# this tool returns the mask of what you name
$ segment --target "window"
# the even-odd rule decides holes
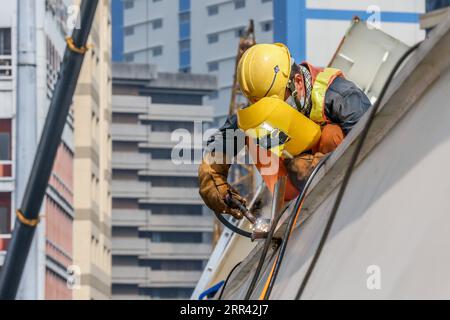
[[[137,124],[139,123],[139,119],[138,114],[126,113],[114,113],[112,116],[112,121],[113,123],[122,124]]]
[[[132,0],[126,0],[124,3],[124,8],[126,9],[130,9],[134,7],[134,1]]]
[[[161,46],[156,46],[158,47],[154,47],[152,50],[152,54],[154,57],[159,56],[161,56],[163,53],[163,47]]]
[[[246,31],[244,27],[242,27],[235,30],[235,36],[238,38],[243,37],[245,33],[245,31]]]
[[[121,181],[125,181],[129,180],[136,181],[139,179],[138,172],[135,170],[115,169],[113,169],[112,176],[114,180]]]
[[[152,22],[153,29],[158,29],[162,28],[163,24],[163,20],[161,19],[157,19]]]
[[[112,207],[115,209],[137,209],[139,208],[138,204],[137,199],[126,199],[122,198],[118,199],[117,198],[113,198],[112,201]]]
[[[111,288],[112,292],[112,294],[117,295],[138,295],[140,290],[138,286],[139,285],[129,284],[112,284]]]
[[[179,72],[184,73],[191,73],[191,67],[183,67],[179,69]]]
[[[235,7],[235,9],[240,9],[245,8],[246,4],[245,0],[236,0],[234,1]]]
[[[172,204],[174,205],[160,204],[145,204],[147,205],[142,205],[142,209],[150,211],[152,215],[163,215],[186,216],[203,216],[203,207],[200,205],[178,205]]]
[[[172,132],[179,129],[184,129],[190,131],[188,132],[193,132],[194,130],[194,122],[190,121],[166,121],[150,120],[148,121],[143,121],[146,125],[150,125],[151,127],[151,131],[154,132]]]
[[[153,299],[189,299],[194,289],[192,288],[139,288],[139,295],[144,296],[148,296]]]
[[[132,26],[128,27],[125,27],[124,32],[125,35],[128,36],[133,35],[134,33],[134,27]]]
[[[143,267],[148,267],[153,270],[176,271],[202,271],[204,268],[204,262],[201,260],[140,260],[139,265]]]
[[[12,177],[12,165],[11,160],[12,162],[11,135],[11,119],[0,119],[0,177]]]
[[[150,153],[149,153],[152,159],[159,160],[171,160],[172,150],[170,149],[152,149]]]
[[[133,62],[134,60],[134,55],[132,54],[126,54],[124,57],[125,61],[128,62]]]
[[[140,178],[143,180],[150,182],[152,187],[160,187],[164,188],[168,187],[179,188],[194,188],[194,189],[198,188],[198,178],[192,177],[158,177],[154,176],[156,177],[152,177]]]
[[[157,243],[203,243],[203,234],[200,232],[140,232],[140,238],[149,238],[152,242]]]
[[[11,55],[11,29],[9,28],[0,28],[0,55]]]
[[[211,72],[218,71],[219,69],[219,62],[215,61],[213,62],[208,63],[208,71]]]
[[[115,266],[138,266],[139,264],[139,260],[137,256],[112,256],[112,264]]]
[[[272,31],[273,27],[272,21],[266,21],[268,22],[264,22],[260,25],[262,26],[262,31],[264,32],[268,32]]]
[[[215,6],[210,6],[206,9],[208,10],[208,15],[210,16],[217,15],[219,12],[219,6],[217,5],[213,5]]]
[[[179,11],[182,12],[189,11],[191,6],[190,0],[179,0]]]
[[[190,12],[182,12],[184,13],[180,13],[179,18],[179,23],[181,24],[185,23],[189,23],[190,21]]]
[[[179,64],[180,68],[188,68],[190,67],[191,57],[191,51],[189,50],[180,50],[179,55]]]
[[[190,40],[183,40],[179,42],[179,50],[182,51],[190,50]]]
[[[0,161],[7,161],[11,160],[11,120],[9,119],[0,119]]]
[[[11,193],[0,193],[0,234],[6,235],[11,233],[10,225],[11,221],[10,222],[11,214]]]
[[[208,96],[210,100],[215,100],[219,98],[219,92],[217,91],[215,91]]]
[[[210,44],[217,43],[219,40],[219,34],[215,33],[217,34],[212,34],[208,35],[208,43]]]
[[[113,226],[111,232],[112,236],[114,237],[121,238],[119,237],[126,238],[135,238],[139,236],[138,228],[136,227],[117,227]]]
[[[114,141],[113,142],[113,151],[118,152],[138,152],[138,143],[136,142],[115,141]]]

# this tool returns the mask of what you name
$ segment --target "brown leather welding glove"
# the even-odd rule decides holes
[[[285,164],[288,170],[291,180],[295,186],[299,189],[301,189],[301,185],[303,185],[309,177],[312,172],[321,160],[325,155],[319,152],[313,155],[309,154],[302,154],[292,159],[287,160]]]
[[[225,156],[219,155],[214,156],[212,155],[207,155],[203,160],[202,164],[199,167],[198,173],[199,177],[199,192],[206,205],[215,212],[221,214],[229,214],[239,220],[243,218],[243,214],[238,210],[228,206],[225,201],[228,195],[246,205],[246,200],[240,196],[238,192],[227,182],[228,173],[230,165],[225,162]],[[220,161],[216,161],[215,159],[220,159]]]

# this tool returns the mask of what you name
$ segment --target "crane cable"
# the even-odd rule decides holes
[[[269,249],[271,244],[274,239],[273,237],[277,226],[279,221],[286,211],[288,207],[286,209],[277,216],[275,217],[273,222],[272,223],[271,228],[267,236],[258,264],[251,282],[248,289],[247,290],[244,300],[249,300],[253,292],[258,280],[267,255]]]
[[[218,300],[222,300],[223,296],[224,293],[227,285],[231,276],[234,272],[242,263],[242,261],[238,263],[232,268],[232,269],[229,273],[223,285],[222,289],[218,298]]]
[[[293,231],[294,227],[297,223],[301,211],[307,194],[312,183],[320,170],[328,160],[331,154],[329,154],[321,160],[318,165],[314,168],[302,190],[302,192],[297,199],[293,212],[290,217],[284,235],[280,250],[275,260],[268,278],[261,294],[258,300],[267,300],[270,295],[274,285],[283,260],[288,243],[290,237]]]
[[[284,214],[287,208],[282,213],[275,218],[268,236],[266,240],[265,245],[261,254],[256,270],[246,294],[245,300],[249,300],[259,279],[261,272],[263,266],[267,255],[268,250],[273,239],[273,236],[279,221]],[[314,179],[316,175],[329,157],[329,155],[321,160],[310,175],[302,190],[302,192],[296,201],[293,212],[290,219],[286,230],[291,230],[290,225],[296,223],[299,214],[306,195],[310,186]],[[277,274],[278,270],[275,270],[275,264],[274,264],[263,292],[265,292],[269,287],[269,282],[275,271]],[[282,251],[286,250],[284,249],[282,244]],[[280,260],[278,256],[276,261]]]

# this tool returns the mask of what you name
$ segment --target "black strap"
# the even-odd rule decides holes
[[[264,96],[265,97],[266,97],[273,87],[275,83],[277,76],[280,70],[279,66],[278,65],[274,67],[274,77],[272,82],[269,88]]]

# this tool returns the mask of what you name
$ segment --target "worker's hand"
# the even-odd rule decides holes
[[[287,160],[286,165],[291,177],[294,176],[298,181],[303,182],[308,179],[308,178],[320,161],[325,155],[318,152],[313,155],[309,154],[302,154],[292,159]]]
[[[204,159],[198,170],[199,178],[199,186],[200,184],[199,192],[206,205],[215,212],[221,214],[229,214],[239,220],[243,218],[243,214],[238,209],[229,207],[226,200],[229,196],[245,205],[246,203],[245,199],[241,197],[237,191],[227,182],[227,178],[230,165],[226,164],[217,164],[208,157]]]

